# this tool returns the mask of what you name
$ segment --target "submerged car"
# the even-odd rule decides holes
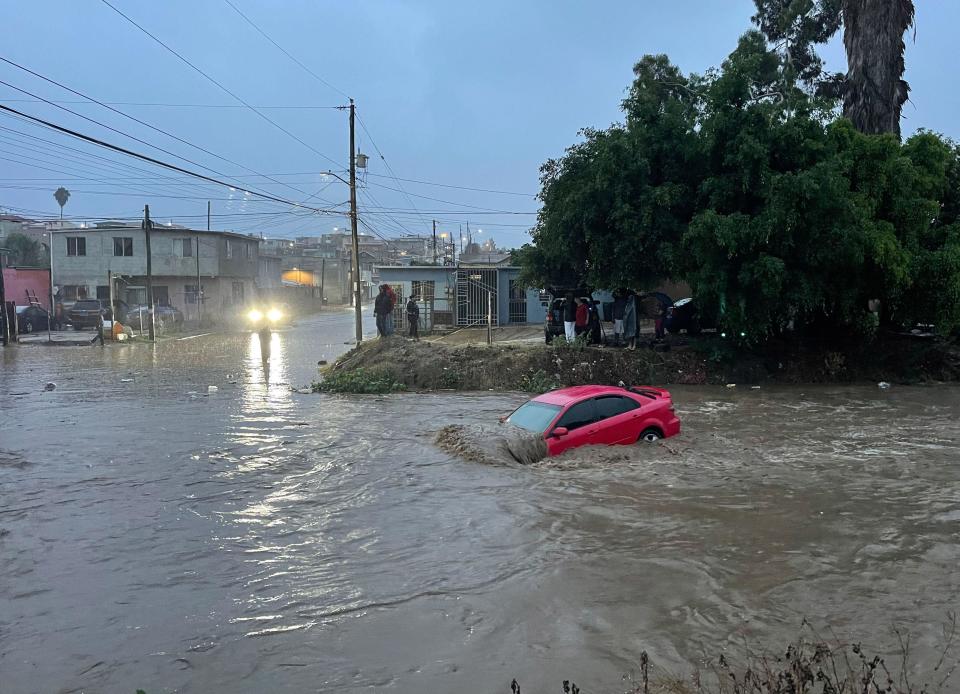
[[[18,327],[18,332],[24,334],[32,333],[36,330],[47,330],[49,317],[47,310],[39,305],[16,306],[16,316]]]
[[[627,387],[586,385],[558,389],[533,398],[505,418],[505,422],[542,435],[546,442],[549,455],[556,455],[568,449],[586,445],[629,445],[641,441],[653,441],[674,436],[680,433],[680,422],[675,413],[670,393],[663,389],[645,386]]]

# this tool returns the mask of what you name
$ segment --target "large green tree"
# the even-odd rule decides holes
[[[541,211],[533,234],[534,244],[520,249],[515,258],[524,266],[527,281],[539,285],[584,283],[599,287],[653,286],[672,274],[680,237],[693,210],[701,160],[695,131],[701,85],[685,76],[663,55],[645,57],[634,68],[635,80],[622,106],[627,122],[603,130],[587,129],[581,132],[584,141],[569,148],[562,158],[550,160],[541,167]]]

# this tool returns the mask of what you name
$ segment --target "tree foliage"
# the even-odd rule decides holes
[[[1,245],[10,251],[8,263],[13,266],[47,267],[48,261],[41,244],[25,235],[16,232],[8,235]]]
[[[748,32],[721,67],[704,76],[684,75],[663,56],[647,56],[635,67],[635,79],[623,103],[624,121],[607,129],[582,131],[582,141],[542,167],[541,210],[531,244],[517,254],[530,284],[577,281],[599,287],[649,288],[668,278],[687,281],[706,310],[718,316],[724,328],[757,343],[786,330],[862,338],[876,331],[879,319],[898,326],[914,321],[932,322],[945,331],[960,325],[960,161],[956,145],[933,133],[920,132],[902,144],[895,135],[864,135],[847,120],[835,118],[834,102],[814,94],[798,80],[784,81],[782,55],[758,32]],[[872,300],[880,300],[880,316],[867,309]]]

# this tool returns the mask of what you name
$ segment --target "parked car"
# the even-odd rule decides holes
[[[25,306],[17,306],[16,311],[18,332],[25,334],[48,329],[49,314],[47,310],[39,305],[32,304]]]
[[[155,320],[155,327],[160,329],[169,328],[176,330],[181,329],[184,321],[184,314],[175,307],[168,305],[157,305],[154,312]],[[139,329],[141,322],[145,329],[149,325],[150,315],[150,308],[146,305],[139,305],[127,311],[125,324],[134,329]]]
[[[667,331],[674,334],[684,330],[691,335],[698,335],[702,329],[716,327],[710,320],[703,315],[697,302],[691,298],[685,298],[677,301],[668,307],[664,325]]]
[[[598,385],[584,385],[555,390],[534,398],[523,405],[506,418],[504,422],[542,435],[546,441],[549,455],[556,455],[568,449],[586,445],[627,445],[642,441],[652,441],[677,435],[680,431],[680,422],[675,413],[670,393],[663,389],[644,386],[628,388]]]
[[[75,330],[95,328],[101,315],[107,320],[112,320],[112,314],[109,300],[83,299],[75,302],[67,313],[67,319]],[[129,308],[125,302],[116,299],[114,303],[120,316],[126,315]]]

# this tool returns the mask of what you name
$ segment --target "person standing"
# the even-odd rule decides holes
[[[101,347],[104,347],[104,312],[102,309],[98,315],[97,325],[96,327],[97,331],[95,336],[91,340],[92,345],[99,341]]]
[[[386,290],[386,285],[381,285],[377,296],[374,303],[374,311],[376,318],[376,324],[379,337],[384,338],[388,337],[387,326],[387,317],[392,311],[392,303]]]
[[[415,297],[410,297],[406,305],[406,316],[409,327],[409,337],[415,341],[419,341],[419,308]]]
[[[574,294],[570,291],[566,296],[562,309],[565,335],[567,342],[574,342],[576,335],[576,308]]]
[[[577,298],[575,301],[576,306],[575,317],[575,335],[578,337],[587,332],[589,321],[589,310],[587,306],[587,300],[583,298]]]
[[[632,350],[636,348],[637,333],[638,329],[637,312],[637,307],[634,294],[632,290],[627,290],[625,297],[625,301],[623,325],[624,334],[627,341],[627,349]]]
[[[395,325],[394,314],[393,312],[396,306],[397,300],[396,295],[392,287],[388,284],[383,284],[390,302],[390,309],[386,319],[386,335],[392,335],[395,331]]]
[[[626,303],[625,290],[619,289],[614,292],[612,311],[612,315],[614,326],[614,345],[620,346],[624,331],[624,318]]]
[[[664,327],[668,309],[667,305],[663,302],[658,300],[655,319],[655,341],[661,341],[664,339],[665,335]]]

